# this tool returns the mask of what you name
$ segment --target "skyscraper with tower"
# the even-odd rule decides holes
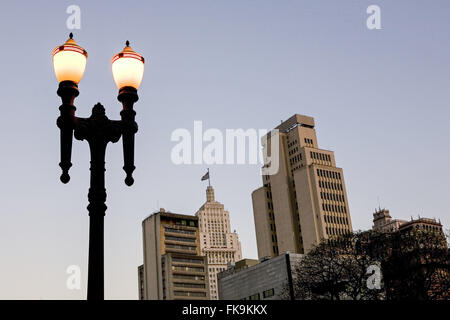
[[[222,271],[227,269],[227,264],[236,262],[242,259],[241,244],[235,231],[231,232],[229,212],[225,210],[223,204],[215,200],[214,190],[209,181],[209,169],[203,180],[208,179],[208,186],[206,190],[206,201],[195,214],[198,219],[200,254],[207,257],[208,265],[208,269],[210,292],[210,299],[214,300],[218,300],[218,289],[217,274]]]

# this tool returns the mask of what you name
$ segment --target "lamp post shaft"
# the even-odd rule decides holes
[[[89,228],[89,245],[88,268],[88,277],[87,300],[104,300],[104,218],[107,207],[105,203],[107,196],[105,186],[105,154],[107,142],[103,141],[96,141],[95,138],[89,141],[91,156],[90,179],[90,187],[88,195],[89,204],[88,207],[90,225]]]
[[[75,123],[74,135],[77,140],[85,140],[89,143],[91,159],[90,166],[90,186],[88,194],[88,208],[90,225],[89,230],[88,280],[87,300],[104,300],[104,217],[107,209],[106,202],[107,195],[105,187],[105,158],[106,148],[109,142],[117,142],[120,138],[122,134],[122,125],[120,121],[109,120],[106,116],[104,107],[98,103],[92,108],[92,115],[88,118],[74,118]]]

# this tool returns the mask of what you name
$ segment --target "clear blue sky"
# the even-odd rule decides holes
[[[70,185],[59,183],[59,133],[55,123],[60,103],[50,55],[53,48],[65,41],[69,32],[66,27],[66,8],[73,3],[81,7],[81,30],[74,30],[75,38],[89,53],[86,73],[80,84],[80,95],[76,102],[78,116],[87,116],[95,102],[103,102],[111,119],[119,117],[120,106],[116,99],[117,92],[110,70],[110,58],[123,48],[125,40],[130,40],[133,48],[145,56],[147,65],[136,108],[140,127],[136,142],[135,186],[128,188],[123,183],[121,144],[110,145],[107,154],[108,209],[105,226],[106,298],[137,299],[137,267],[142,261],[141,221],[159,206],[178,213],[194,214],[205,200],[206,183],[199,181],[207,166],[195,165],[174,166],[170,161],[171,133],[178,128],[193,129],[193,120],[202,120],[205,128],[272,128],[296,112],[315,117],[319,146],[336,152],[337,165],[344,169],[354,229],[369,229],[378,196],[382,206],[389,208],[393,217],[406,219],[419,215],[440,218],[446,228],[450,228],[450,125],[450,70],[449,57],[450,3],[446,1],[349,1],[236,1],[10,1],[1,5],[0,26],[2,48],[0,52],[2,112],[0,130],[0,215],[0,298],[55,299],[85,299],[88,234],[87,195],[89,171],[89,154],[86,142],[74,142]],[[237,166],[211,166],[211,175],[217,198],[230,212],[232,227],[239,233],[245,257],[257,257],[250,193],[262,184],[258,165]],[[82,267],[82,291],[66,290],[66,267],[73,264]],[[381,6],[382,31],[366,29],[366,9],[371,3]]]

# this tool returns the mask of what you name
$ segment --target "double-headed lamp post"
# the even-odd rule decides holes
[[[135,168],[134,163],[134,136],[138,129],[133,108],[134,103],[138,100],[137,90],[142,80],[144,69],[144,58],[132,50],[127,40],[124,50],[113,56],[111,61],[113,77],[119,90],[118,100],[122,103],[121,120],[111,120],[106,117],[104,108],[99,102],[95,105],[89,118],[80,118],[75,116],[74,100],[79,95],[78,84],[84,73],[87,60],[87,52],[72,39],[74,35],[70,34],[70,38],[62,45],[55,48],[52,53],[54,70],[59,84],[57,93],[61,98],[60,115],[57,121],[57,125],[60,129],[60,136],[61,160],[59,165],[63,171],[60,178],[63,183],[68,183],[70,179],[69,170],[72,165],[71,156],[73,135],[78,140],[85,140],[89,143],[91,156],[90,177],[90,186],[88,196],[89,203],[87,207],[90,221],[89,238],[88,276],[87,300],[104,300],[104,217],[107,207],[105,203],[106,199],[105,178],[105,155],[106,147],[109,142],[116,143],[122,136],[123,146],[125,181],[126,185],[131,186],[134,181],[132,175]]]

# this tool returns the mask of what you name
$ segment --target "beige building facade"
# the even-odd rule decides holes
[[[171,213],[162,209],[144,220],[142,224],[143,234],[144,264],[138,268],[139,284],[139,298],[143,300],[209,300],[208,266],[206,257],[200,255],[198,218],[194,216]]]
[[[411,216],[411,220],[407,221],[408,220],[392,219],[388,209],[384,209],[378,208],[373,214],[373,225],[372,230],[379,232],[405,232],[412,229],[420,229],[440,233],[444,236],[443,228],[441,223],[435,219],[431,218],[420,217],[417,219],[413,219]]]
[[[252,193],[253,208],[259,258],[268,257],[274,257],[284,252],[299,253],[305,253],[322,240],[352,231],[352,227],[344,179],[343,170],[336,166],[334,151],[319,149],[317,141],[314,118],[307,116],[296,114],[276,127],[280,134],[267,138],[266,152],[272,156],[278,154],[279,168],[277,173],[270,175],[263,175],[263,186]],[[278,150],[270,150],[271,145],[278,145]],[[273,143],[272,139],[278,139],[277,143]]]
[[[241,246],[237,233],[231,231],[229,212],[225,210],[222,203],[215,201],[214,188],[208,185],[206,192],[206,201],[195,214],[198,219],[199,231],[200,253],[202,256],[206,256],[208,264],[210,299],[214,300],[218,300],[218,289],[217,274],[222,271],[227,269],[227,263],[233,263],[242,259]]]
[[[406,221],[405,220],[393,219],[390,215],[389,210],[383,208],[383,209],[379,208],[374,212],[373,217],[373,222],[374,224],[372,229],[375,231],[380,232],[394,232],[399,230],[400,226],[406,223]]]

